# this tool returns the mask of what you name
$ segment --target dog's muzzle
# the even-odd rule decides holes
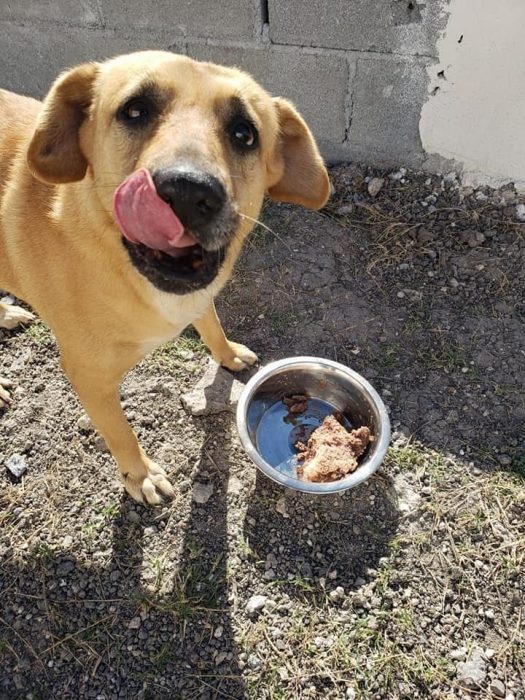
[[[185,294],[208,286],[217,275],[226,254],[227,247],[238,225],[238,215],[231,203],[221,182],[214,176],[199,170],[183,166],[156,171],[152,176],[147,169],[137,170],[116,189],[114,197],[114,214],[123,235],[123,241],[132,262],[139,272],[158,288],[164,291],[180,294]]]

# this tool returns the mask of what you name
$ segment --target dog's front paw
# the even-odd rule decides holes
[[[10,330],[22,325],[28,324],[35,320],[35,315],[19,306],[6,304],[0,307],[0,327]]]
[[[4,378],[0,376],[0,408],[5,408],[11,404],[11,398],[8,389],[12,386],[11,382]]]
[[[254,364],[258,361],[257,355],[244,345],[234,342],[228,341],[228,352],[223,356],[217,359],[221,365],[233,371],[240,371]]]
[[[173,498],[174,494],[174,490],[163,469],[154,462],[148,459],[147,462],[140,471],[131,471],[121,472],[122,480],[125,488],[129,495],[135,500],[141,503],[146,503],[152,505],[156,505],[163,502],[163,497]]]

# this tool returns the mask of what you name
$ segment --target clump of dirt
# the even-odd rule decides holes
[[[353,472],[358,468],[358,459],[362,455],[373,438],[368,427],[363,426],[349,433],[334,416],[330,415],[325,418],[323,422],[311,435],[306,445],[300,442],[295,446],[298,450],[298,458],[303,464],[298,469],[298,473],[303,476],[306,480],[319,483],[336,481]]]

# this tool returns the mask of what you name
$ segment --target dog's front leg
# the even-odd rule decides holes
[[[228,340],[217,315],[213,300],[203,315],[200,319],[194,321],[193,324],[204,342],[210,350],[213,357],[217,362],[229,369],[234,371],[238,371],[242,370],[256,362],[258,358],[250,349],[243,345]]]
[[[79,363],[77,354],[67,354],[62,351],[62,365],[92,422],[102,435],[117,464],[124,486],[129,494],[137,501],[155,504],[162,502],[162,496],[173,497],[174,491],[163,470],[144,453],[122,409],[119,394],[119,387],[122,377],[129,367],[96,365],[95,357],[92,365]]]

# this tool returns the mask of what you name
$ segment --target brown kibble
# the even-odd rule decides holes
[[[290,415],[298,415],[305,412],[308,407],[308,396],[301,394],[297,394],[287,397],[283,397],[283,402],[287,407]]]

